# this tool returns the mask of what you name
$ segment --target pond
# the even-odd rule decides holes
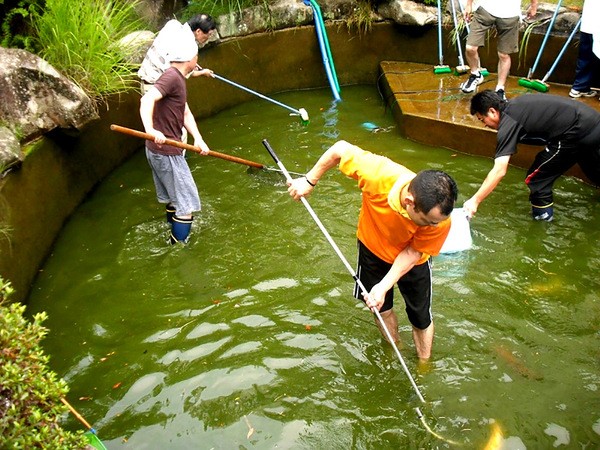
[[[93,425],[108,448],[154,449],[223,448],[297,449],[451,448],[451,440],[473,449],[500,442],[507,448],[596,448],[600,442],[600,364],[599,327],[600,213],[596,191],[576,179],[563,177],[556,186],[555,222],[540,223],[530,220],[524,170],[513,168],[471,222],[474,244],[472,250],[434,258],[434,313],[436,335],[430,367],[419,367],[403,308],[399,308],[401,352],[427,404],[420,403],[392,348],[382,340],[369,311],[351,297],[353,280],[301,203],[290,200],[281,175],[195,154],[187,156],[201,195],[203,209],[194,222],[190,245],[169,247],[163,207],[156,202],[150,171],[141,150],[102,182],[69,220],[31,290],[28,312],[47,311],[50,334],[43,342],[53,369],[70,384],[69,402]],[[274,97],[285,104],[306,108],[312,120],[307,127],[275,105],[259,100],[244,103],[198,123],[211,149],[275,166],[260,141],[266,137],[289,171],[306,172],[330,144],[340,138],[389,157],[416,171],[426,168],[444,169],[456,179],[460,190],[458,207],[476,190],[493,161],[418,144],[401,138],[375,87],[370,86],[344,87],[341,103],[333,104],[328,90],[283,93]],[[352,265],[356,257],[355,229],[361,196],[354,182],[333,169],[321,181],[308,201]],[[74,431],[82,426],[70,416],[65,425]],[[418,406],[424,414],[425,426],[414,412]],[[377,124],[376,133],[363,123]]]

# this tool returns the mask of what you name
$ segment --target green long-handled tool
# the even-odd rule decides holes
[[[574,36],[578,30],[581,24],[581,20],[580,18],[564,44],[556,59],[544,77],[540,80],[535,80],[531,82],[531,88],[537,91],[542,92],[548,92],[550,86],[546,82],[549,78],[555,69]]]
[[[539,49],[535,60],[533,66],[529,69],[527,77],[519,79],[518,84],[529,89],[534,89],[533,84],[535,81],[532,80],[533,73],[534,73],[541,58],[542,53],[544,49],[552,29],[560,7],[562,0],[559,0],[557,4],[554,12],[547,29],[543,40],[541,45]]]
[[[439,64],[435,66],[433,70],[435,74],[440,74],[451,73],[452,71],[449,66],[444,64],[443,58],[442,39],[442,24],[441,1],[437,0],[438,29],[438,50]]]
[[[96,430],[83,418],[67,400],[64,397],[60,399],[62,403],[65,404],[70,411],[88,430],[84,435],[92,447],[98,450],[107,450],[107,449],[99,438],[98,438]]]

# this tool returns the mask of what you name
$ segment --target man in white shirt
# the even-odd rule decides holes
[[[511,58],[510,54],[518,52],[519,25],[521,16],[521,0],[481,0],[477,9],[473,12],[473,0],[467,0],[464,12],[465,20],[472,23],[466,45],[466,60],[472,70],[469,79],[460,85],[462,92],[471,93],[475,91],[478,85],[482,83],[484,78],[479,69],[479,59],[478,48],[484,46],[488,30],[495,27],[498,37],[497,43],[498,63],[496,92],[505,99],[505,85],[511,68]],[[532,0],[527,12],[527,18],[533,18],[537,11],[538,0]]]
[[[192,34],[198,45],[201,46],[207,42],[216,29],[216,23],[210,15],[200,14],[195,16],[183,24],[174,19],[167,22],[157,35],[147,53],[138,72],[138,75],[142,82],[142,94],[144,94],[158,79],[170,65],[167,55],[174,52],[181,45],[180,38],[182,34]],[[209,69],[201,69],[197,68],[188,76],[211,76],[213,72]]]

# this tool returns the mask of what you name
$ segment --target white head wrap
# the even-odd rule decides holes
[[[194,35],[189,26],[182,25],[180,29],[172,35],[169,45],[169,50],[167,53],[168,62],[186,62],[192,60],[198,53],[198,47]]]

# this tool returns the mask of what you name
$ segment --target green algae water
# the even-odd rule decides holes
[[[556,185],[556,219],[550,224],[531,221],[523,170],[513,168],[471,222],[474,246],[470,251],[434,258],[434,315],[436,335],[430,367],[418,367],[409,326],[401,304],[398,308],[402,342],[399,348],[427,403],[420,403],[391,347],[383,342],[370,313],[352,297],[352,279],[301,203],[291,201],[280,173],[261,170],[249,171],[242,165],[193,154],[187,157],[201,194],[203,209],[195,219],[189,246],[170,247],[163,207],[156,202],[150,170],[141,150],[106,179],[67,222],[33,288],[28,305],[29,313],[47,310],[49,334],[44,343],[54,370],[70,384],[69,401],[81,412],[109,449],[351,449],[453,448],[452,440],[467,448],[597,448],[600,444],[600,280],[600,214],[597,191],[573,178],[562,178]],[[212,150],[275,166],[260,141],[266,137],[289,171],[306,172],[329,145],[340,138],[391,158],[416,171],[431,167],[449,172],[460,186],[459,206],[476,191],[493,161],[402,140],[375,87],[344,87],[341,104],[333,104],[327,90],[287,93],[276,96],[279,101],[308,110],[311,121],[306,127],[282,109],[257,99],[199,122],[200,130]],[[355,231],[361,195],[354,182],[333,169],[321,181],[308,201],[352,265],[356,257]],[[64,425],[74,431],[82,426],[69,416]],[[416,416],[416,406],[423,412],[425,424]]]

